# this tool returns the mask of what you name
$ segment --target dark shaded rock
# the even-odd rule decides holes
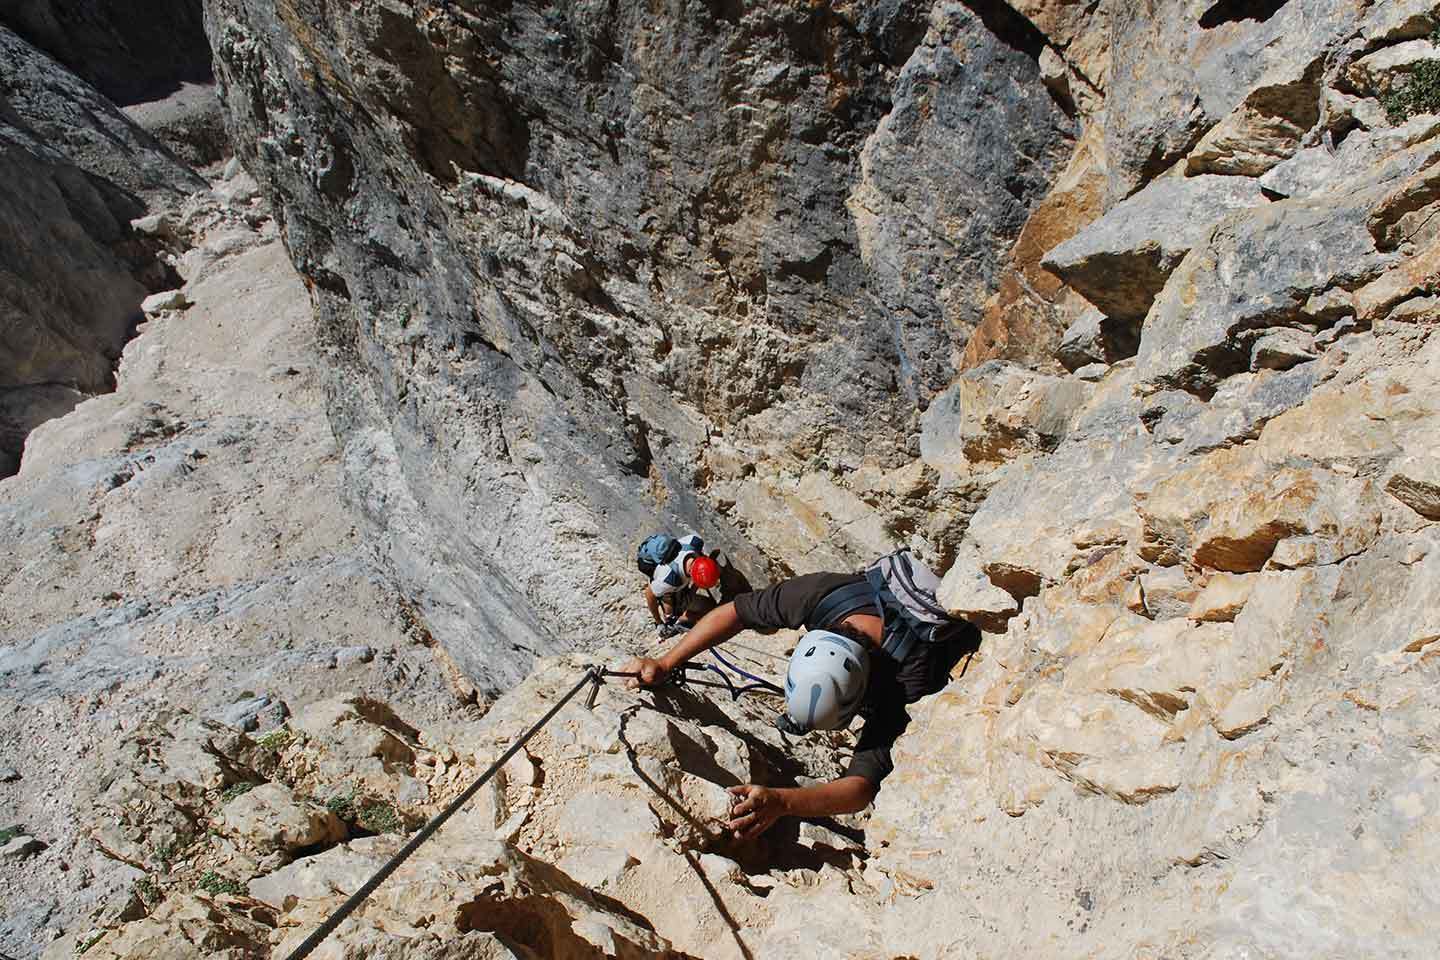
[[[5,86],[0,101],[0,123],[17,128],[20,139],[40,142],[92,176],[104,178],[113,187],[105,192],[113,214],[123,223],[143,213],[142,200],[155,195],[174,197],[206,187],[205,181],[179,161],[96,90],[6,28],[0,27],[0,61],[6,64]]]
[[[169,96],[184,82],[205,83],[211,78],[209,43],[204,31],[202,0],[19,0],[0,9],[0,22],[55,58],[116,103],[124,105]]]
[[[224,115],[213,84],[184,83],[175,93],[161,99],[134,104],[124,108],[125,114],[187,164],[197,168],[217,163],[229,156],[231,151],[224,124]]]
[[[146,198],[173,197],[204,184],[100,95],[12,33],[0,27],[0,53],[6,64],[6,86],[0,100],[0,262],[6,266],[0,273],[0,477],[16,471],[25,436],[40,422],[68,411],[84,396],[113,389],[113,367],[139,319],[147,283],[165,284],[168,271],[154,259],[160,241],[135,236],[128,222],[146,212]]]
[[[1092,309],[1077,320],[1065,331],[1055,356],[1067,370],[1074,372],[1083,367],[1095,364],[1109,364],[1135,355],[1139,341],[1139,324],[1107,317],[1098,310]]]

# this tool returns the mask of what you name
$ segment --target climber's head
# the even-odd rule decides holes
[[[792,655],[785,683],[787,728],[792,732],[806,732],[817,729],[838,729],[848,724],[859,708],[868,683],[869,663],[868,651],[860,643],[828,630],[811,630],[803,636]]]
[[[689,575],[695,586],[703,590],[709,590],[719,585],[719,568],[715,560],[710,557],[702,555],[694,558],[690,565]]]

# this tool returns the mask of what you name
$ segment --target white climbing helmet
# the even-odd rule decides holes
[[[786,715],[792,732],[806,732],[816,729],[838,729],[847,725],[859,708],[867,686],[869,669],[868,653],[860,643],[828,630],[812,630],[805,634],[792,655],[785,683],[787,704]]]

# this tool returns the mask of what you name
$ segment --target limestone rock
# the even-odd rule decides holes
[[[248,791],[226,805],[221,815],[223,828],[227,833],[264,852],[274,851],[291,852],[304,848],[342,841],[347,835],[344,825],[329,810],[302,802],[286,786],[268,782]]]
[[[1262,118],[1279,114],[1298,127],[1304,119],[1263,102],[1267,91],[1276,89],[1283,101],[1287,89],[1319,74],[1328,56],[1334,55],[1358,27],[1365,7],[1350,0],[1314,0],[1305,4],[1258,8],[1211,3],[1200,14],[1198,32],[1193,9],[1176,0],[1149,9],[1116,4],[1111,17],[1113,68],[1107,92],[1106,132],[1112,152],[1110,197],[1116,201],[1187,156],[1210,130],[1247,104]]]
[[[1292,328],[1283,328],[1262,333],[1255,341],[1251,349],[1250,366],[1252,370],[1268,369],[1285,370],[1304,362],[1315,359],[1314,336],[1305,331]]]
[[[971,557],[967,562],[956,562],[945,574],[936,595],[941,604],[954,616],[970,620],[986,630],[1003,630],[1005,621],[1019,611],[1019,606],[1012,595],[991,583]]]
[[[1428,292],[1440,267],[1440,238],[1430,247],[1385,273],[1355,292],[1356,317],[1363,322],[1373,322],[1385,318],[1393,307],[1417,294]]]
[[[1260,570],[1282,540],[1299,536],[1312,536],[1319,552],[1319,562],[1332,563],[1366,548],[1379,534],[1380,514],[1373,483],[1327,476],[1319,471],[1288,468],[1273,470],[1249,448],[1215,451],[1193,467],[1159,483],[1138,502],[1145,524],[1145,543],[1140,553],[1153,561],[1173,563],[1183,559],[1211,569],[1240,573]]]
[[[343,846],[332,847],[313,856],[305,857],[248,882],[249,895],[280,910],[292,910],[301,900],[324,898],[336,895],[348,896],[365,883],[384,863],[393,842],[388,838],[360,838]]]
[[[1191,619],[1206,622],[1231,622],[1244,607],[1254,587],[1255,581],[1253,574],[1239,574],[1217,573],[1211,576],[1193,600],[1187,613]]]
[[[182,895],[165,900],[151,916],[126,925],[117,932],[107,934],[86,949],[86,955],[112,960],[142,956],[165,960],[180,960],[196,956],[196,951],[219,960],[242,960],[262,954],[269,949],[269,928],[238,910],[228,909],[209,897],[198,895]]]
[[[0,860],[7,861],[16,861],[25,859],[45,849],[45,843],[31,836],[21,834],[15,836],[0,847]]]
[[[1336,286],[1354,287],[1373,278],[1383,271],[1385,258],[1378,254],[1364,225],[1369,213],[1369,204],[1358,198],[1337,198],[1333,201],[1281,201],[1229,217],[1178,267],[1144,323],[1137,360],[1137,375],[1157,386],[1178,387],[1207,397],[1224,378],[1249,368],[1250,352],[1247,331],[1299,322],[1309,297]]]
[[[1015,365],[992,361],[966,372],[954,385],[935,399],[922,420],[921,453],[927,462],[942,470],[959,471],[967,465],[996,465],[1026,450],[1051,450],[1062,440],[1089,391],[1085,385],[1069,379],[1038,374]]]
[[[1323,145],[1302,147],[1290,158],[1275,166],[1259,179],[1262,188],[1271,195],[1295,199],[1373,186],[1377,180],[1388,180],[1385,159],[1393,162],[1397,154],[1417,147],[1425,153],[1430,153],[1423,145],[1433,137],[1440,118],[1420,115],[1394,127],[1385,125],[1381,108],[1374,101],[1349,98],[1356,103],[1343,108],[1353,111],[1362,103],[1370,105],[1377,115],[1363,129],[1354,131],[1333,149]],[[1427,166],[1422,155],[1419,166]]]
[[[1406,457],[1393,465],[1389,476],[1385,483],[1385,491],[1428,520],[1440,520],[1440,457],[1421,454]]]
[[[1298,65],[1271,75],[1249,93],[1238,107],[1205,134],[1186,159],[1186,170],[1189,175],[1207,174],[1258,177],[1295,153],[1303,137],[1320,119],[1320,75],[1323,64],[1318,62],[1302,66]]]
[[[1162,567],[1148,572],[1140,578],[1146,614],[1155,619],[1168,619],[1183,616],[1197,596],[1199,590],[1190,580],[1181,566]]]
[[[1107,212],[1103,217],[1046,254],[1044,263],[1114,321],[1139,325],[1171,274],[1191,248],[1206,240],[1212,228],[1228,213],[1265,203],[1256,185],[1241,178],[1214,176],[1160,178]]]
[[[147,314],[155,314],[168,310],[181,310],[188,306],[189,302],[183,290],[176,289],[152,294],[144,299],[140,305],[140,309]]]
[[[1371,42],[1391,43],[1421,38],[1432,32],[1436,25],[1434,11],[1425,0],[1397,0],[1395,2],[1373,7],[1367,14],[1362,24],[1362,35]]]
[[[1345,76],[1349,84],[1362,95],[1373,97],[1386,93],[1393,89],[1404,75],[1410,72],[1418,62],[1436,59],[1440,52],[1428,39],[1414,39],[1383,47],[1357,60],[1347,68]]]
[[[1089,364],[1099,363],[1110,364],[1134,355],[1139,343],[1138,327],[1131,323],[1112,320],[1097,310],[1089,310],[1066,329],[1055,356],[1071,373]]]

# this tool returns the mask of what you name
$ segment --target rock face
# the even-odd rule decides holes
[[[86,396],[114,389],[113,370],[124,344],[141,318],[140,305],[149,285],[164,284],[167,271],[155,258],[157,245],[131,232],[129,221],[147,212],[146,201],[168,196],[172,201],[203,183],[104,98],[8,30],[0,26],[0,49],[7,71],[4,107],[0,115],[0,257],[7,266],[0,282],[0,477],[16,471],[25,436],[40,423],[66,412]]]
[[[268,778],[252,768],[242,777],[218,758],[241,741],[239,730],[192,718],[212,715],[255,730],[253,742],[278,743],[287,703],[302,718],[310,704],[344,689],[387,699],[416,718],[462,717],[474,711],[475,685],[458,674],[381,570],[337,493],[337,449],[324,413],[315,333],[305,288],[289,263],[267,210],[239,174],[140,225],[170,238],[186,304],[149,315],[120,358],[117,387],[32,432],[19,475],[0,481],[0,766],[17,768],[13,783],[0,774],[0,806],[47,849],[0,867],[0,953],[31,959],[61,931],[80,933],[147,914],[145,878],[176,866],[180,848],[207,829],[221,793]],[[175,919],[164,940],[174,956],[194,957],[196,948],[182,931],[220,924],[210,944],[248,958],[250,921],[225,907],[169,904],[150,920]],[[160,956],[155,925],[133,930],[120,955]],[[382,758],[348,758],[333,791],[349,790],[348,770],[370,771]],[[194,886],[207,870],[238,883],[219,862],[188,875],[183,895],[214,896]],[[275,854],[235,840],[236,856],[255,863]],[[192,713],[186,725],[149,724],[182,705]],[[390,792],[415,799],[398,778],[382,780]],[[372,650],[369,663],[351,655],[359,638]]]
[[[0,625],[0,694],[15,720],[0,727],[16,830],[48,846],[0,863],[3,951],[60,957],[208,952],[283,956],[575,682],[585,664],[653,651],[629,558],[637,534],[695,524],[758,583],[785,572],[844,568],[908,541],[944,576],[938,598],[987,632],[942,691],[915,704],[873,808],[819,822],[783,821],[755,844],[725,834],[729,786],[810,784],[843,771],[854,731],[790,738],[773,728],[774,703],[696,685],[638,693],[613,685],[568,706],[326,945],[343,956],[1160,956],[1199,960],[1433,954],[1440,809],[1435,686],[1440,665],[1440,305],[1440,121],[1390,117],[1380,98],[1427,71],[1438,14],[1430,0],[862,5],[315,4],[209,0],[208,19],[229,121],[251,172],[134,229],[175,243],[184,296],[162,298],[121,364],[122,389],[34,432],[19,476],[1,484]],[[783,632],[733,645],[747,671],[776,676],[794,637]],[[93,782],[39,762],[62,746],[96,758]],[[283,271],[276,227],[305,286]]]
[[[125,105],[165,96],[183,82],[202,83],[211,78],[210,51],[203,24],[202,0],[168,0],[158,3],[147,0],[19,0],[0,12],[0,22],[55,58],[115,103]]]
[[[778,4],[665,12],[625,4],[604,14],[588,7],[454,5],[441,12],[366,2],[338,19],[226,0],[210,5],[210,33],[236,143],[269,192],[338,350],[352,360],[334,391],[333,419],[346,446],[353,496],[369,510],[429,621],[471,675],[502,687],[520,676],[506,650],[545,651],[618,634],[612,610],[634,591],[633,540],[659,526],[700,526],[753,579],[784,571],[849,566],[897,542],[896,531],[855,521],[890,473],[912,458],[916,415],[947,381],[1016,234],[1059,166],[1073,125],[1038,80],[1036,64],[961,4],[885,5],[843,11]],[[567,571],[579,566],[596,572],[580,591]],[[916,508],[941,497],[921,486]]]

